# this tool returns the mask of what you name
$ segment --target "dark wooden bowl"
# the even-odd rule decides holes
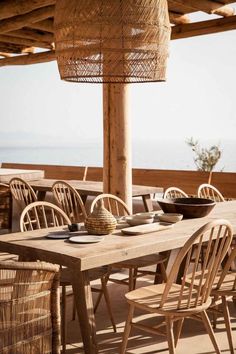
[[[198,218],[203,217],[209,214],[214,207],[216,203],[212,200],[203,198],[176,198],[174,199],[160,199],[159,198],[158,203],[163,212],[168,213],[178,213],[183,214],[184,219],[185,218]]]

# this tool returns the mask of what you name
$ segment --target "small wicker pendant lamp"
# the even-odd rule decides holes
[[[61,79],[74,82],[111,83],[124,83],[158,81],[164,81],[168,54],[168,45],[170,37],[170,27],[166,0],[57,0],[54,20],[56,53]]]

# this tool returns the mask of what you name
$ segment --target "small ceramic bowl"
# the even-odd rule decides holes
[[[133,215],[132,217],[138,219],[153,219],[155,215],[156,214],[151,212],[147,212],[145,213],[138,213]]]
[[[159,216],[159,221],[167,222],[171,223],[175,223],[181,220],[182,220],[183,216],[182,214],[174,213],[165,213],[160,215]]]
[[[143,216],[143,218],[139,217],[136,217],[136,215],[134,216],[130,216],[126,217],[126,222],[131,226],[135,226],[144,224],[148,224],[153,223],[153,217],[144,218]]]
[[[144,212],[142,213],[138,213],[133,215],[134,218],[144,219],[153,218],[155,217],[155,213],[153,212]]]

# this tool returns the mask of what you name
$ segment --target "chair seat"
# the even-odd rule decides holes
[[[124,261],[118,263],[112,264],[113,267],[120,268],[139,268],[148,266],[152,265],[156,265],[159,263],[161,263],[167,260],[167,257],[164,256],[160,254],[151,254],[153,255],[149,255],[132,259]]]
[[[193,314],[202,311],[206,309],[210,306],[211,302],[211,298],[209,298],[202,306],[199,302],[196,307],[195,298],[196,293],[197,295],[197,291],[193,289],[193,293],[190,304],[189,308],[186,307],[189,292],[189,288],[185,286],[183,291],[180,309],[178,305],[181,289],[181,285],[173,283],[170,290],[166,301],[163,307],[160,307],[160,304],[165,287],[166,284],[160,284],[144,287],[134,290],[130,292],[125,295],[129,303],[134,305],[149,312],[162,314],[166,316],[177,315],[182,316],[180,315]]]
[[[212,293],[214,295],[226,295],[224,296],[236,295],[236,289],[234,290],[233,291],[236,275],[236,273],[229,273],[225,276],[224,280],[221,285],[220,289],[214,288],[215,287],[217,283],[216,279],[213,286]],[[217,276],[218,279],[219,281],[219,276]]]
[[[228,273],[225,277],[220,288],[221,289],[217,289],[218,282],[220,278],[221,274],[221,271],[219,270],[215,278],[212,286],[212,290],[211,294],[214,295],[228,295],[226,296],[234,295],[236,294],[236,290],[232,290],[235,281],[236,273]],[[200,271],[196,273],[195,282],[194,282],[196,287],[198,287],[200,276],[201,278],[202,272]],[[190,283],[191,275],[191,274],[187,277],[186,282]],[[206,274],[205,273],[205,277],[203,278],[206,278]],[[204,279],[203,280],[203,285],[204,283]]]

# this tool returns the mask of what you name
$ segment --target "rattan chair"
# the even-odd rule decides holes
[[[188,197],[188,194],[187,194],[182,190],[176,187],[170,187],[166,189],[164,193],[163,198],[173,199],[176,198]]]
[[[68,183],[64,181],[57,181],[53,184],[52,189],[52,191],[55,199],[57,203],[63,211],[67,214],[70,219],[72,223],[76,223],[81,222],[86,220],[87,214],[82,200],[78,192]]]
[[[20,228],[22,232],[25,231],[48,228],[57,226],[61,226],[72,223],[69,218],[64,211],[57,206],[51,203],[41,201],[32,203],[26,207],[23,211],[21,215],[20,222]],[[94,291],[100,291],[100,293],[104,295],[108,311],[110,318],[114,331],[116,331],[116,327],[111,309],[109,297],[106,285],[105,278],[108,270],[106,267],[102,267],[89,272],[90,280],[91,281],[99,279],[101,280],[101,289],[94,289]],[[66,321],[65,317],[66,313],[66,286],[71,285],[72,282],[70,273],[67,268],[62,268],[61,271],[61,279],[60,277],[62,288],[62,337],[63,353],[65,353],[66,345]]]
[[[34,353],[55,354],[60,354],[60,318],[59,283],[59,266],[41,262],[0,262],[0,349],[0,353],[5,354],[14,354],[19,353],[30,354]]]
[[[37,201],[37,196],[35,192],[31,186],[25,181],[23,179],[14,177],[10,180],[9,185],[12,195],[18,206],[21,210],[26,206],[31,203]]]
[[[220,353],[206,310],[210,307],[212,301],[210,296],[215,277],[223,259],[229,249],[233,234],[231,224],[225,220],[216,220],[203,226],[192,235],[179,252],[165,284],[154,285],[137,289],[126,294],[126,298],[129,304],[129,311],[124,333],[121,354],[125,354],[131,327],[133,327],[156,334],[165,334],[164,328],[166,332],[170,354],[174,354],[177,343],[181,333],[183,322],[186,317],[192,317],[202,321],[209,335],[216,352]],[[138,321],[133,322],[133,318],[135,307],[145,312],[164,316],[164,321],[159,326],[151,327]],[[208,243],[200,278],[195,276],[200,262],[201,248],[206,241]],[[183,266],[183,276],[180,284],[175,283],[180,267]],[[195,252],[195,262],[193,266],[191,262],[192,252]],[[175,320],[177,323],[175,335],[174,336],[173,327]],[[191,279],[188,275],[190,265],[192,267],[191,274]],[[197,252],[194,246],[197,245]]]
[[[212,185],[208,184],[201,184],[198,189],[197,194],[199,198],[204,198],[213,200],[216,202],[224,202],[225,200],[223,196],[217,188]]]
[[[165,262],[167,261],[167,257],[163,255],[159,254],[153,254],[142,257],[140,257],[117,263],[113,264],[110,268],[109,280],[116,283],[128,285],[130,291],[135,288],[137,278],[149,274],[155,274],[155,282],[160,278],[162,282],[166,280]],[[127,206],[121,199],[116,196],[109,194],[101,194],[95,198],[91,205],[91,212],[92,212],[97,202],[102,199],[104,203],[105,208],[111,212],[115,216],[123,216],[131,214]],[[121,280],[111,277],[114,268],[118,269],[122,269],[126,268],[129,272],[129,277]],[[156,272],[148,271],[140,269],[141,268],[151,266],[156,264],[157,268]]]

